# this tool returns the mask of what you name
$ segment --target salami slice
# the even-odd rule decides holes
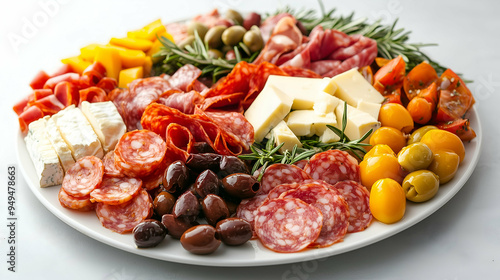
[[[236,215],[236,217],[243,219],[249,222],[252,226],[253,229],[254,227],[254,221],[255,215],[257,212],[257,210],[267,198],[267,195],[257,195],[255,196],[247,199],[243,199],[240,203],[237,208]]]
[[[132,199],[141,190],[142,182],[140,179],[133,178],[127,177],[121,177],[117,178],[104,176],[100,187],[93,190],[90,194],[90,198],[92,202],[101,202],[105,204],[114,205],[121,204],[126,202]]]
[[[302,185],[295,189],[286,192],[280,195],[280,198],[294,198],[299,199],[319,209],[323,216],[323,222],[321,232],[318,238],[314,242],[310,244],[310,247],[326,247],[338,242],[341,241],[347,232],[349,223],[349,208],[342,196],[327,188],[318,184],[313,183]]]
[[[304,168],[308,162],[308,160],[302,160],[295,162],[294,165],[302,169],[304,169]]]
[[[63,180],[62,187],[66,193],[72,196],[77,197],[86,197],[97,187],[101,184],[104,172],[104,166],[101,160],[94,156],[87,156],[77,160],[73,166],[67,170]]]
[[[317,208],[301,200],[293,198],[278,198],[265,201],[258,209],[255,218],[255,230],[256,234],[264,246],[274,251],[286,253],[297,252],[306,248],[317,239],[321,231],[323,220],[323,216]]]
[[[102,203],[97,203],[96,208],[96,213],[102,225],[106,228],[119,233],[131,232],[135,226],[144,220],[150,217],[153,212],[152,209],[152,200],[146,190],[142,189],[137,196],[128,202],[117,205],[110,205]]]
[[[261,188],[258,194],[266,194],[270,191],[275,187],[281,184],[294,183],[298,183],[311,178],[308,174],[298,167],[294,165],[292,165],[277,163],[269,166],[265,171],[262,177],[261,182]]]
[[[332,185],[340,181],[347,180],[352,180],[360,182],[360,175],[359,166],[357,160],[345,151],[337,150],[330,150],[316,154],[312,157],[304,168],[304,171],[313,179],[320,179]]]
[[[281,194],[290,190],[298,188],[301,185],[298,183],[292,183],[288,184],[281,184],[273,188],[267,195],[267,199],[273,199],[278,198]]]
[[[120,177],[124,176],[118,169],[115,165],[114,156],[114,151],[110,151],[105,155],[103,159],[104,169],[104,175],[111,177]]]
[[[62,187],[61,187],[59,192],[58,194],[58,198],[61,205],[66,208],[75,210],[80,211],[90,211],[94,209],[95,208],[95,204],[90,201],[90,196],[80,197],[75,197],[70,195],[66,193]]]
[[[361,184],[357,182],[353,181],[340,181],[333,186],[341,193],[348,205],[350,214],[348,232],[357,232],[362,231],[368,227],[372,221],[373,217],[370,210],[369,203],[369,193],[367,189]]]
[[[115,165],[122,173],[130,177],[140,177],[149,175],[161,164],[166,152],[166,143],[160,136],[153,132],[146,130],[138,130],[134,131],[128,132],[122,136],[116,146],[114,153]]]

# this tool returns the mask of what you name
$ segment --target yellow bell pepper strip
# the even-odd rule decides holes
[[[145,26],[141,29],[131,31],[127,33],[127,37],[131,38],[146,39],[152,41],[156,39],[157,34],[160,34],[166,32],[166,27],[162,24],[160,19],[158,19]]]
[[[92,63],[95,57],[96,50],[98,46],[105,46],[101,44],[97,44],[93,43],[95,44],[90,44],[80,49],[80,58],[84,60],[86,60]]]
[[[143,77],[143,67],[133,67],[135,68],[130,68],[121,70],[119,74],[119,82],[118,86],[122,88],[126,88],[130,82]]]
[[[122,67],[121,59],[118,50],[114,48],[110,47],[103,46],[97,46],[96,51],[94,62],[98,62],[102,64],[106,69],[107,76],[118,80],[120,71],[121,71]]]
[[[124,47],[130,49],[136,50],[147,51],[151,48],[153,43],[150,41],[145,39],[133,38],[127,38],[129,37],[123,38],[116,38],[112,37],[109,44]]]
[[[113,48],[118,50],[120,57],[122,65],[122,68],[129,68],[141,66],[145,63],[146,55],[143,51],[140,50],[128,49],[127,48],[114,45],[107,45],[107,47]]]
[[[86,60],[84,60],[79,56],[75,56],[67,58],[61,60],[62,63],[65,64],[69,65],[73,70],[79,74],[83,74],[82,73],[87,67],[91,65],[91,62]]]

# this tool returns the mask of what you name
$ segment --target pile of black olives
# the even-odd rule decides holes
[[[250,223],[242,219],[233,217],[236,211],[237,206],[242,199],[254,196],[260,188],[259,182],[249,174],[249,170],[246,164],[238,158],[233,156],[224,156],[213,153],[190,154],[185,163],[181,161],[175,161],[167,168],[163,177],[163,182],[159,189],[153,194],[154,198],[153,204],[154,212],[153,218],[144,221],[136,226],[133,231],[135,243],[140,248],[154,247],[163,241],[167,234],[176,239],[180,239],[182,246],[188,251],[195,254],[208,254],[214,252],[222,243],[232,246],[243,244],[252,238],[252,229]]]

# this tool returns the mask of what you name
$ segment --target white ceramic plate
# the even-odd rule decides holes
[[[17,151],[19,164],[25,178],[34,194],[47,209],[60,219],[75,229],[92,238],[106,244],[135,254],[157,259],[174,262],[210,266],[229,266],[234,267],[271,265],[298,262],[331,256],[354,250],[371,244],[389,237],[413,225],[426,218],[445,204],[461,189],[471,175],[475,168],[479,158],[482,139],[482,131],[478,115],[474,108],[469,113],[472,128],[476,131],[477,137],[470,142],[466,144],[466,156],[453,180],[441,187],[438,193],[432,200],[420,204],[408,203],[404,219],[394,224],[388,225],[375,221],[369,228],[362,232],[348,234],[342,242],[326,248],[316,249],[310,249],[297,253],[286,254],[273,252],[265,248],[257,241],[251,241],[241,246],[233,247],[221,245],[214,254],[201,256],[191,254],[182,248],[179,241],[168,237],[156,248],[140,249],[136,248],[132,234],[122,234],[115,233],[103,227],[100,223],[94,212],[81,213],[63,208],[60,204],[57,197],[59,186],[40,188],[37,179],[33,164],[26,149],[24,141],[20,133],[17,140]]]

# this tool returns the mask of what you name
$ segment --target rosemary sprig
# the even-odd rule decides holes
[[[275,146],[275,140],[273,136],[266,142],[260,143],[254,143],[250,148],[252,153],[248,154],[240,155],[239,158],[245,160],[249,160],[254,162],[251,174],[258,170],[261,166],[262,168],[258,178],[259,182],[268,165],[275,163],[281,163],[292,164],[304,159],[308,159],[317,153],[331,149],[338,149],[351,152],[356,157],[361,160],[366,151],[362,147],[370,145],[362,142],[372,133],[372,129],[365,133],[360,139],[352,140],[344,133],[347,126],[347,103],[344,102],[344,109],[341,129],[328,125],[326,126],[339,136],[340,140],[332,143],[326,143],[320,142],[317,136],[312,138],[302,139],[301,138],[302,148],[298,148],[296,144],[291,151],[286,150],[284,154],[277,153],[284,144],[284,142],[277,146]]]
[[[209,49],[196,32],[195,34],[195,41],[190,45],[188,45],[183,49],[167,38],[162,36],[159,39],[163,46],[159,52],[154,55],[156,57],[165,57],[162,62],[161,65],[157,66],[160,72],[169,74],[173,73],[182,66],[187,64],[191,64],[202,70],[202,76],[211,76],[214,82],[231,71],[238,62],[243,61],[253,61],[259,53],[257,52],[252,54],[248,49],[241,46],[235,46],[234,50],[236,58],[228,60],[223,58],[214,58],[210,56]],[[241,55],[240,49],[241,48],[246,56]]]
[[[275,14],[286,12],[293,15],[299,21],[303,24],[308,33],[315,27],[319,25],[326,29],[335,29],[350,35],[355,34],[360,34],[366,37],[373,39],[377,42],[378,50],[378,55],[387,59],[391,59],[401,55],[406,63],[407,71],[424,61],[429,62],[436,70],[440,75],[447,68],[434,61],[421,50],[422,47],[435,46],[438,44],[408,43],[410,31],[407,31],[403,28],[396,28],[398,18],[390,25],[383,25],[380,19],[370,24],[367,18],[355,18],[353,13],[346,16],[339,15],[335,15],[336,9],[334,8],[326,12],[322,1],[318,1],[320,6],[321,15],[317,15],[315,10],[298,10],[288,7],[278,10]]]

